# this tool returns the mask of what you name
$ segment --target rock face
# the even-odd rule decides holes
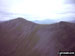
[[[21,18],[17,18],[17,19],[12,20],[1,23],[0,24],[0,56],[59,56],[58,52],[61,51],[75,51],[75,25],[74,23],[62,22],[57,23],[48,25],[42,25],[31,22]]]

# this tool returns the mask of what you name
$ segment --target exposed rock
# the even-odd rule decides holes
[[[75,25],[74,23],[62,22],[57,23],[48,25],[42,25],[31,22],[26,20],[22,18],[19,18],[12,20],[1,23],[0,24],[0,56],[58,56],[58,52],[61,51],[75,51]]]

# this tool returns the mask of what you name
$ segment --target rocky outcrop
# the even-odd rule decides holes
[[[0,24],[0,56],[58,56],[59,51],[75,51],[75,43],[74,45],[75,41],[75,25],[74,23],[62,22],[57,23],[48,25],[42,25],[31,22],[26,20],[22,18],[19,18],[12,20],[1,23]]]

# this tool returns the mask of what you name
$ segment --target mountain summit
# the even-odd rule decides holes
[[[16,22],[17,23],[17,22],[22,22],[22,23],[34,23],[23,18],[19,17],[15,19],[10,20],[8,22]],[[6,21],[7,22],[7,21]]]

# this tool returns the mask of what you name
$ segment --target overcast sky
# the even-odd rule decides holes
[[[33,21],[34,20],[39,20],[50,19],[59,20],[57,19],[63,20],[63,18],[70,18],[68,17],[72,18],[70,17],[74,18],[75,16],[75,0],[0,0],[0,20],[4,20],[11,19],[19,17],[24,17],[25,19]]]

